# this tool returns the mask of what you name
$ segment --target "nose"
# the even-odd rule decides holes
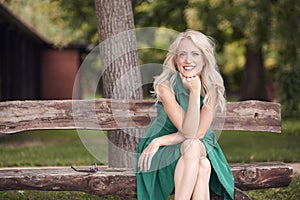
[[[192,62],[192,58],[190,54],[187,54],[186,57],[185,62],[187,63],[191,63]]]

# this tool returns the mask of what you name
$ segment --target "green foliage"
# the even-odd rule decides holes
[[[283,70],[279,68],[276,77],[277,79],[280,92],[280,100],[282,107],[282,115],[285,117],[294,117],[299,119],[300,107],[300,68],[299,63],[292,65],[292,63],[288,63],[285,65],[288,65],[292,68],[288,70]]]
[[[49,0],[58,4],[61,9],[59,15],[52,18],[52,21],[63,20],[69,28],[76,32],[72,33],[73,37],[73,40],[84,42],[90,42],[97,45],[98,41],[97,26],[95,9],[94,4],[94,0],[84,0],[86,1],[78,0]]]
[[[165,27],[173,29],[177,31],[186,31],[187,25],[185,18],[185,10],[188,5],[188,0],[171,0],[173,1],[165,0],[133,0],[133,8],[135,24],[139,27]]]
[[[252,0],[233,1],[211,0],[205,1],[199,0],[195,0],[190,2],[190,8],[196,11],[195,16],[192,20],[196,19],[202,23],[197,28],[212,36],[217,39],[221,48],[227,43],[230,43],[234,41],[242,40],[247,43],[260,46],[268,41],[272,30],[272,23],[271,23],[273,16],[272,9],[273,1],[271,0],[260,1]],[[194,22],[189,22],[189,27],[193,28]]]
[[[58,46],[63,46],[71,42],[88,42],[86,41],[97,43],[98,39],[95,13],[94,8],[94,1],[90,0],[86,1],[78,0],[62,0],[64,1],[56,0],[0,0],[17,14],[20,18],[28,23],[38,30],[42,35],[50,40]]]
[[[277,16],[275,27],[274,37],[276,46],[278,50],[277,66],[277,70],[276,79],[278,83],[280,94],[280,101],[282,105],[283,112],[283,116],[292,117],[299,117],[300,109],[300,42],[300,24],[299,20],[300,10],[300,2],[296,0],[286,0],[284,1],[278,1],[278,6],[276,10]]]

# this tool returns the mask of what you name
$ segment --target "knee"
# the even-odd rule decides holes
[[[180,150],[183,157],[186,157],[191,159],[195,159],[198,161],[204,157],[206,157],[206,150],[205,146],[201,140],[197,139],[186,139],[181,145],[181,146]]]
[[[211,165],[210,161],[206,158],[204,158],[200,160],[199,171],[200,169],[201,173],[206,174],[210,174],[211,170]]]

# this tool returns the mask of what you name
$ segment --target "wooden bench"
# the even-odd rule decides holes
[[[18,133],[27,130],[52,129],[85,129],[114,130],[126,128],[147,128],[156,114],[154,101],[148,100],[134,100],[128,101],[104,99],[98,99],[96,100],[73,100],[31,101],[13,101],[0,103],[0,136]],[[123,197],[136,197],[136,184],[135,175],[133,169],[123,168],[112,168],[105,166],[100,166],[97,173],[77,172],[69,167],[24,167],[0,168],[0,190],[38,190],[61,191],[81,191],[101,196],[108,195],[117,195]],[[222,130],[265,131],[279,133],[281,132],[281,108],[279,103],[255,101],[246,101],[242,102],[227,102],[227,111],[225,115],[217,117],[225,121]],[[235,179],[235,199],[251,199],[241,191],[257,189],[284,187],[288,186],[291,181],[293,171],[291,167],[282,162],[263,162],[259,163],[241,163],[231,164],[231,168]],[[221,199],[215,195],[212,194],[212,199]],[[77,167],[80,169],[86,169],[86,167]]]

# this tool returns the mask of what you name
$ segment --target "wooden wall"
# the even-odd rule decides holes
[[[43,47],[41,44],[34,40],[29,38],[23,33],[14,27],[0,21],[0,79],[1,92],[0,101],[12,100],[35,99],[40,99],[40,54]]]
[[[86,44],[71,44],[61,49],[55,48],[52,43],[41,35],[30,25],[20,18],[0,2],[0,101],[21,100],[59,99],[72,99],[72,94],[74,81],[81,62],[81,57],[82,53],[86,53]],[[81,93],[77,90],[77,96]]]
[[[76,49],[60,49],[62,50],[54,49],[48,49],[43,52],[42,57],[42,99],[48,99],[46,100],[55,99],[73,99],[73,87],[75,83],[75,78],[81,62],[80,57],[80,52]],[[79,91],[76,91],[74,98],[78,98]],[[77,89],[79,87],[74,87]]]

